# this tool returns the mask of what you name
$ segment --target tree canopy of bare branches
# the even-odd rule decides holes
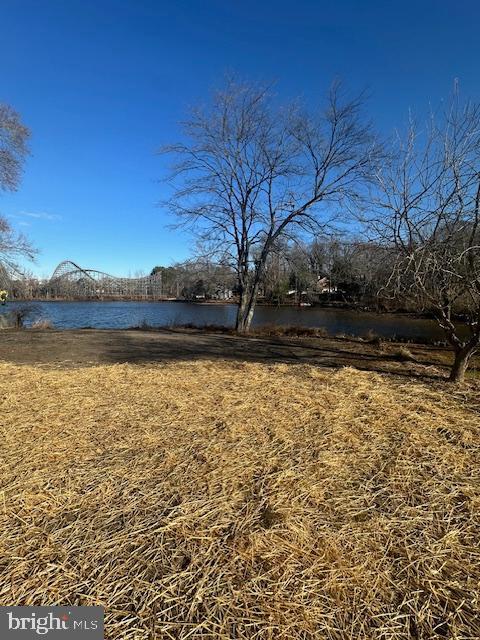
[[[0,190],[15,190],[18,186],[20,179],[24,161],[28,153],[27,143],[29,136],[29,131],[22,123],[19,116],[10,106],[0,103]]]
[[[20,181],[23,164],[28,153],[27,143],[29,136],[29,130],[22,123],[18,114],[8,105],[0,104],[0,190],[16,190]],[[17,259],[22,257],[33,258],[35,252],[30,244],[22,234],[15,233],[10,224],[4,217],[0,215],[0,263],[6,271],[17,270]]]
[[[36,252],[26,237],[22,234],[15,232],[8,221],[4,217],[0,216],[0,262],[8,273],[18,273],[18,259],[24,258],[31,259],[35,258]]]
[[[316,231],[331,218],[339,204],[358,199],[371,175],[380,153],[370,125],[362,117],[363,98],[345,100],[338,84],[333,86],[322,109],[312,113],[296,104],[277,107],[267,88],[228,81],[223,89],[215,94],[209,107],[195,109],[184,126],[185,141],[166,147],[161,151],[174,157],[172,174],[173,194],[168,203],[171,211],[185,223],[193,226],[202,240],[221,261],[228,262],[235,269],[240,297],[236,326],[238,331],[248,331],[252,320],[261,280],[268,256],[278,241],[296,236],[300,233]]]
[[[375,199],[377,215],[370,220],[370,224],[393,249],[394,265],[389,284],[394,295],[414,300],[419,307],[434,313],[455,353],[455,359],[451,374],[451,381],[463,380],[469,360],[480,344],[480,105],[462,101],[456,94],[446,109],[434,116],[421,129],[412,119],[405,137],[397,136],[391,160],[378,175],[380,197]],[[469,326],[469,336],[462,336],[455,321],[455,313],[461,309]]]

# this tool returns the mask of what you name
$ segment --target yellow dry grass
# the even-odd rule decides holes
[[[373,639],[380,640],[450,638],[466,640],[480,637],[479,604],[480,555],[479,551],[480,459],[479,415],[463,399],[409,380],[402,383],[384,376],[347,369],[334,372],[305,366],[251,364],[203,361],[147,366],[120,365],[66,370],[56,370],[0,364],[1,433],[0,604],[99,604],[106,608],[106,637],[113,639]]]

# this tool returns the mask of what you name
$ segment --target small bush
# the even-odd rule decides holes
[[[39,314],[39,309],[38,305],[30,304],[17,304],[10,308],[7,314],[11,324],[15,329],[24,329],[26,321],[31,320]]]

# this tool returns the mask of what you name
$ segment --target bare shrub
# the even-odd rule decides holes
[[[26,322],[31,321],[39,314],[39,309],[38,305],[30,304],[17,304],[12,306],[9,310],[7,315],[10,321],[12,326],[16,329],[23,329]]]

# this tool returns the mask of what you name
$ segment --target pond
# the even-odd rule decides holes
[[[206,304],[179,302],[98,301],[43,301],[32,303],[36,308],[36,317],[50,320],[56,329],[67,329],[88,327],[97,328],[128,328],[145,324],[156,327],[190,324],[200,327],[205,325],[234,326],[236,306],[232,304]],[[443,333],[433,320],[397,314],[383,314],[317,307],[280,307],[258,306],[254,318],[254,325],[258,326],[274,324],[324,328],[331,335],[341,334],[364,336],[371,330],[380,336],[390,338],[398,337],[414,339],[416,338],[440,340],[444,339]],[[0,313],[7,313],[14,303],[10,303],[0,308]]]

